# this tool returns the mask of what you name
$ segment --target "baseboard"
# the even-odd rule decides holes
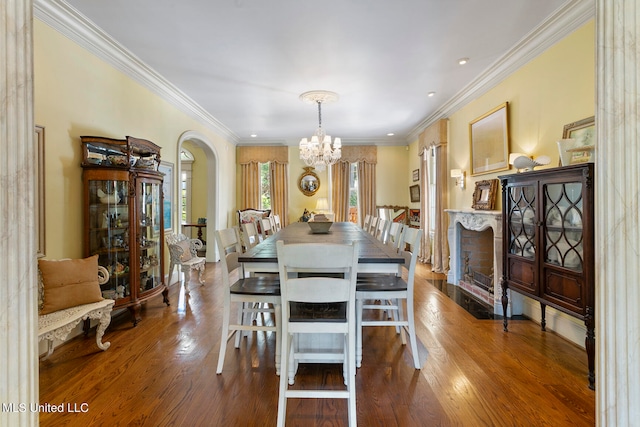
[[[547,306],[546,310],[546,327],[547,331],[553,331],[559,335],[573,342],[584,349],[585,345],[586,328],[583,321]],[[525,297],[523,303],[523,315],[540,324],[541,318],[541,311],[539,302],[530,298]]]

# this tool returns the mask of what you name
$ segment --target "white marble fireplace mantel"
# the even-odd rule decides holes
[[[461,229],[458,224],[468,230],[480,232],[490,228],[493,232],[493,256],[494,288],[493,301],[494,313],[502,316],[503,312],[501,299],[502,293],[502,288],[500,284],[500,278],[502,275],[502,268],[503,264],[502,259],[503,246],[502,231],[502,212],[494,210],[485,210],[463,209],[459,210],[453,209],[447,209],[445,210],[449,215],[448,239],[450,251],[450,269],[447,275],[447,282],[459,286],[461,278],[464,276],[463,271],[464,261],[461,252]],[[511,299],[508,312],[508,316],[511,316]]]

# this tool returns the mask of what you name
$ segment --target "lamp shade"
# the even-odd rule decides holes
[[[329,209],[328,201],[327,198],[322,197],[317,199],[316,210],[321,211],[325,211]]]

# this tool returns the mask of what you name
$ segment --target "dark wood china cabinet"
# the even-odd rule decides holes
[[[99,255],[99,264],[110,272],[110,280],[101,286],[103,297],[116,300],[114,309],[127,308],[131,313],[134,326],[141,320],[140,307],[148,299],[162,293],[164,301],[169,306],[168,289],[164,282],[164,252],[163,197],[162,188],[163,174],[157,170],[160,160],[160,147],[149,141],[132,137],[121,140],[94,136],[82,136],[83,156],[84,212],[84,256]]]
[[[503,275],[502,279],[504,319],[504,331],[507,327],[508,288],[540,302],[542,315],[541,322],[542,331],[546,328],[545,307],[549,306],[582,320],[586,327],[585,345],[588,359],[588,379],[590,388],[595,388],[594,276],[594,163],[582,164],[500,176],[502,187],[503,233]]]

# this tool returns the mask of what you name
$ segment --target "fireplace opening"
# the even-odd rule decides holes
[[[482,303],[493,306],[494,302],[494,292],[495,274],[493,266],[494,264],[494,237],[493,230],[489,228],[481,231],[469,230],[460,225],[460,253],[462,257],[462,270],[459,285]]]

